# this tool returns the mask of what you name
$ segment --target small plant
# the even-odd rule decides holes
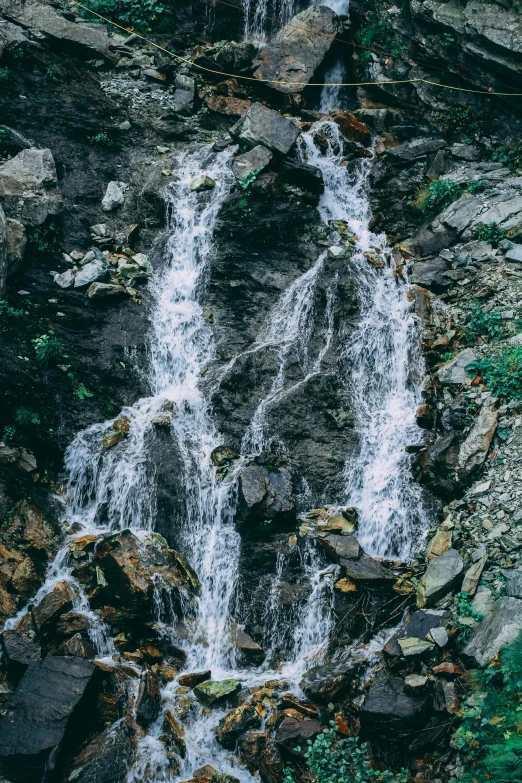
[[[239,208],[242,209],[246,209],[248,205],[248,199],[244,196],[243,196],[239,199],[238,204]]]
[[[494,356],[475,361],[466,366],[466,371],[470,377],[479,375],[487,388],[497,396],[509,400],[522,396],[522,345],[514,348],[509,348]]]
[[[30,341],[33,343],[38,360],[46,363],[54,358],[58,358],[63,356],[63,348],[61,340],[55,336],[51,329],[47,334],[43,334]]]
[[[413,203],[419,209],[429,215],[437,214],[459,198],[462,192],[462,187],[450,180],[435,180],[430,183],[428,187],[420,192]]]
[[[118,140],[114,138],[104,131],[101,131],[87,139],[93,144],[105,147],[111,149],[115,150],[120,148],[121,144]]]
[[[240,180],[239,185],[243,190],[247,191],[256,179],[259,173],[260,173],[260,169],[254,170],[248,173]]]
[[[31,253],[39,257],[45,257],[57,254],[60,248],[60,228],[58,223],[52,218],[41,225],[30,227],[27,232],[28,239],[28,243]]]
[[[368,752],[366,743],[359,744],[359,739],[353,736],[347,737],[341,736],[333,720],[330,724],[333,728],[327,728],[312,741],[308,740],[308,748],[304,755],[313,779],[317,783],[406,783],[410,778],[406,770],[394,774],[390,770],[380,771],[372,769],[368,763]],[[292,768],[288,765],[285,769],[284,783],[295,783]],[[300,752],[301,748],[295,748],[296,752]]]
[[[5,300],[0,300],[0,316],[12,317],[17,318],[24,316],[24,310],[11,307]]]
[[[5,67],[1,67],[0,70],[0,83],[3,84],[7,84],[9,81],[11,76],[9,68]]]
[[[445,363],[451,360],[454,356],[455,355],[453,351],[447,351],[449,352],[445,352],[440,355],[441,361]]]
[[[464,107],[458,106],[450,106],[446,111],[438,113],[435,118],[440,125],[443,133],[447,135],[451,133],[461,133],[465,131],[473,132],[479,129],[479,124],[475,117],[471,106]]]
[[[514,171],[518,171],[522,169],[522,144],[518,143],[510,143],[510,144],[499,146],[492,155],[492,160],[502,163]]]
[[[53,82],[59,82],[59,71],[54,65],[49,65],[46,71],[45,76],[45,80]]]
[[[479,337],[489,337],[496,340],[500,335],[502,331],[500,327],[502,320],[501,312],[494,310],[485,313],[477,302],[473,309],[467,326],[465,335],[468,340],[473,340]]]
[[[39,415],[31,410],[27,408],[20,408],[15,411],[14,416],[16,423],[22,426],[27,426],[40,425],[41,423]]]
[[[83,400],[94,397],[94,393],[87,388],[83,383],[79,381],[76,375],[72,372],[68,372],[67,376],[71,383],[73,388],[73,393],[81,400]]]
[[[401,55],[402,51],[401,45],[397,41],[387,19],[380,13],[376,11],[371,11],[367,13],[368,24],[359,30],[356,37],[359,44],[364,47],[368,47],[368,50],[359,50],[359,57],[361,61],[366,63],[371,60],[371,48],[376,48],[381,49],[392,56],[397,57]]]
[[[474,707],[465,706],[461,711],[462,723],[453,737],[452,745],[459,750],[464,764],[462,782],[487,781],[494,783],[519,783],[522,777],[522,663],[522,634],[494,658],[484,672],[475,673],[473,683],[477,692],[483,694],[482,700]]]
[[[458,615],[462,617],[470,617],[478,622],[482,619],[483,616],[473,610],[468,593],[460,592],[455,595],[455,603]]]
[[[125,26],[129,29],[135,29],[143,31],[151,31],[152,27],[160,14],[161,15],[165,8],[156,0],[90,0],[84,4],[95,11],[117,23]],[[92,21],[92,16],[85,11],[84,15]]]
[[[482,223],[478,223],[475,228],[475,236],[477,239],[496,244],[506,237],[506,231],[498,226],[497,222],[491,222],[486,224]]]

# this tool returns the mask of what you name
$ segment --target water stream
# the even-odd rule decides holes
[[[234,147],[216,154],[207,145],[182,157],[169,198],[170,233],[165,266],[151,282],[152,308],[148,364],[150,395],[122,412],[130,421],[129,435],[111,450],[100,443],[111,422],[98,423],[77,436],[67,451],[68,493],[67,519],[79,525],[79,535],[129,528],[140,537],[155,529],[155,478],[149,454],[156,416],[171,412],[172,447],[179,453],[184,473],[185,510],[182,533],[183,551],[202,581],[194,625],[188,639],[182,641],[188,657],[185,672],[211,669],[213,680],[236,678],[248,687],[273,679],[286,680],[299,694],[299,682],[306,668],[321,660],[332,622],[330,603],[335,568],[325,566],[311,541],[300,550],[302,572],[310,587],[309,598],[297,606],[283,665],[272,671],[267,663],[251,669],[237,665],[231,639],[231,617],[238,576],[240,537],[235,526],[236,484],[233,474],[227,481],[217,480],[209,455],[221,441],[200,385],[201,374],[214,356],[213,332],[205,320],[201,303],[216,218],[234,183],[230,162]],[[360,509],[362,545],[372,553],[405,555],[422,520],[420,497],[409,476],[403,447],[416,438],[414,416],[423,364],[414,349],[414,325],[404,286],[394,281],[384,238],[369,231],[370,210],[366,194],[367,161],[343,167],[342,140],[336,125],[324,121],[299,137],[300,158],[321,169],[326,186],[318,207],[323,221],[343,220],[355,237],[355,253],[340,263],[350,264],[359,286],[360,325],[338,359],[350,387],[360,435],[358,453],[347,460],[345,500]],[[255,454],[266,445],[266,410],[296,385],[285,374],[290,355],[300,365],[303,383],[318,371],[332,340],[335,285],[328,291],[324,313],[316,313],[315,290],[326,257],[323,252],[309,270],[294,280],[273,308],[262,330],[261,343],[274,349],[280,363],[269,391],[257,407],[243,441],[243,454]],[[215,730],[223,710],[206,711],[195,699],[182,707],[176,679],[163,689],[163,712],[139,743],[137,762],[129,774],[128,783],[160,783],[191,778],[194,770],[206,763],[247,783],[254,779],[215,741]],[[187,751],[179,772],[171,767],[161,736],[165,708],[183,718]],[[81,592],[74,608],[90,613],[93,630],[91,635],[101,657],[114,652],[108,634]],[[278,628],[278,587],[284,563],[279,559],[267,608],[274,629],[266,648],[276,645]],[[47,593],[60,580],[71,580],[64,549],[58,556],[39,595]],[[190,190],[190,181],[201,173],[214,179],[217,187],[204,195]],[[309,345],[314,316],[323,322],[323,344],[314,352]],[[174,625],[176,617],[158,602],[158,619]],[[376,269],[363,255],[369,251],[386,262]],[[327,143],[319,149],[313,140],[319,131]]]

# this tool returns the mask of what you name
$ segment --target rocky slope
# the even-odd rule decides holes
[[[79,16],[75,4],[5,1],[0,3],[0,313],[3,403],[0,415],[0,608],[3,622],[0,757],[6,781],[99,781],[201,779],[221,781],[254,772],[266,783],[282,781],[289,761],[297,774],[309,775],[300,749],[334,720],[341,735],[367,740],[374,770],[405,768],[411,780],[453,782],[470,773],[469,752],[454,732],[477,704],[476,673],[516,640],[522,627],[521,403],[522,209],[520,99],[446,90],[420,81],[398,85],[387,81],[421,79],[481,91],[522,92],[519,3],[407,1],[387,9],[377,0],[352,4],[349,19],[324,6],[306,8],[263,47],[243,41],[244,15],[236,8],[192,0],[165,7],[164,27],[151,28],[150,39],[194,64]],[[157,278],[169,261],[173,198],[186,155],[206,144],[209,161],[228,149],[232,157],[232,184],[216,216],[206,272],[197,298],[215,347],[199,377],[223,444],[209,454],[219,482],[237,480],[233,520],[239,532],[238,576],[223,624],[239,678],[193,669],[188,662],[206,582],[187,560],[187,518],[201,536],[188,507],[183,445],[170,435],[181,412],[167,397],[154,414],[143,454],[153,529],[131,530],[111,517],[112,497],[97,505],[96,529],[64,515],[64,453],[79,431],[103,421],[93,473],[132,441],[137,426],[134,405],[151,393],[148,367]],[[358,512],[345,496],[346,464],[357,460],[360,437],[353,386],[342,365],[363,309],[353,260],[358,240],[344,221],[324,220],[317,208],[326,184],[321,169],[306,162],[301,139],[307,132],[324,155],[333,144],[320,119],[338,128],[341,167],[351,171],[366,161],[373,230],[386,233],[387,250],[367,252],[363,262],[406,283],[427,370],[409,464],[432,527],[407,562],[368,556],[357,541]],[[313,667],[304,669],[299,692],[277,674],[304,616],[330,632]],[[242,766],[189,768],[197,705],[220,719],[204,738],[235,754]],[[289,88],[280,81],[319,82],[338,60],[349,82],[385,82],[341,93],[342,108],[323,116],[317,87]],[[220,184],[204,173],[189,184],[204,206]],[[334,585],[325,604],[320,584],[329,577]]]

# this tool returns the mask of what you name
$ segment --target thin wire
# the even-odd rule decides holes
[[[423,83],[442,88],[487,96],[522,97],[522,93],[493,92],[480,90],[475,90],[442,84],[420,78],[397,80],[348,83],[331,83],[290,82],[266,79],[261,79],[239,75],[205,67],[170,51],[142,35],[114,22],[89,8],[76,0],[72,0],[75,4],[109,24],[143,40],[148,44],[164,52],[177,60],[206,72],[217,74],[223,77],[230,77],[236,79],[251,81],[257,83],[274,84],[278,86],[346,87],[387,85],[413,83]]]

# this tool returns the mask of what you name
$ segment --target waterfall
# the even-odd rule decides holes
[[[320,200],[319,210],[324,221],[338,220],[344,222],[355,237],[356,247],[350,262],[357,281],[360,313],[357,328],[345,348],[341,363],[351,390],[359,437],[358,453],[347,458],[345,473],[345,501],[358,508],[360,519],[358,538],[363,548],[371,554],[406,558],[417,540],[418,533],[428,527],[420,488],[411,479],[405,447],[419,440],[419,432],[415,420],[415,410],[421,402],[421,382],[423,375],[423,363],[415,333],[415,321],[406,294],[406,286],[399,282],[392,273],[393,261],[387,248],[385,235],[374,235],[369,228],[371,214],[367,195],[367,177],[372,163],[362,158],[352,171],[343,165],[343,143],[338,127],[333,122],[321,122],[300,137],[301,156],[309,163],[322,169],[326,189]],[[326,151],[321,151],[313,141],[317,133],[327,140]]]
[[[339,58],[328,70],[325,75],[325,86],[322,88],[319,109],[323,113],[328,113],[337,108],[339,108],[341,87],[337,85],[346,81],[346,70],[343,61]]]
[[[266,41],[268,34],[268,29],[274,27],[274,34],[292,18],[296,9],[294,0],[274,0],[271,11],[273,15],[269,18],[269,0],[242,0],[245,14],[244,29],[244,34],[245,40],[252,40],[261,43]]]

